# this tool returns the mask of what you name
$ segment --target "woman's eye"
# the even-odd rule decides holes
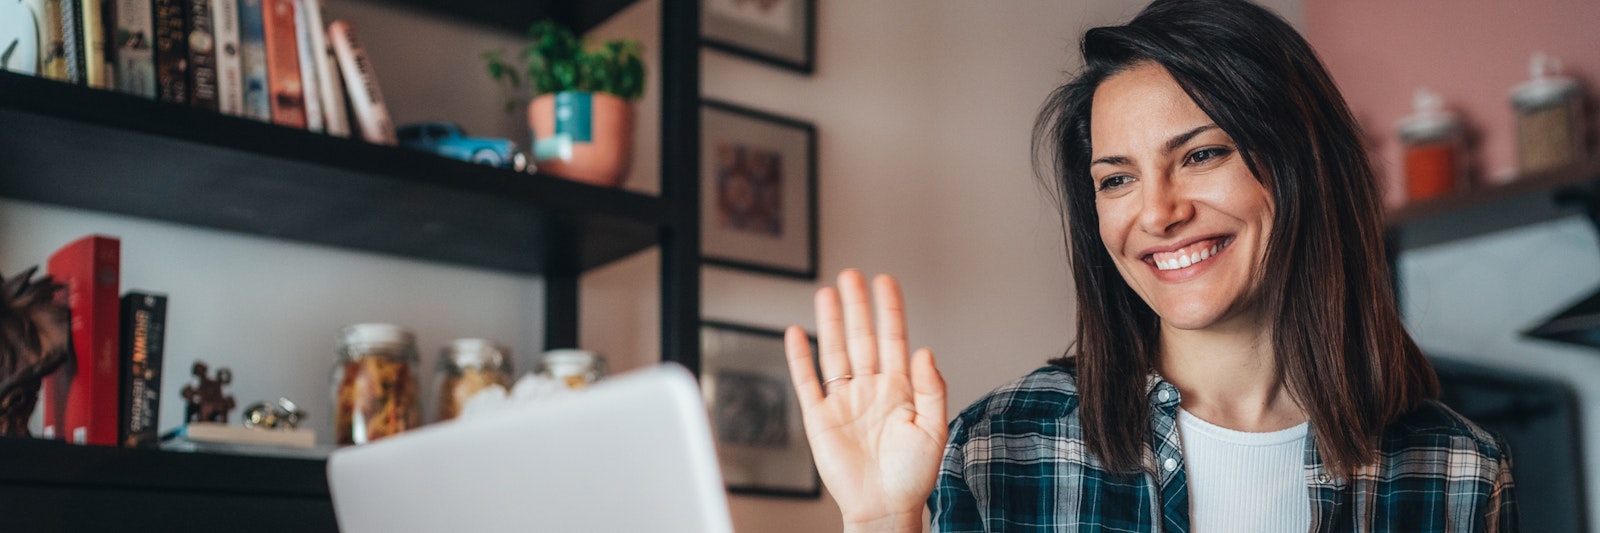
[[[1227,155],[1230,151],[1229,149],[1218,147],[1199,149],[1188,156],[1188,163],[1193,164],[1198,164],[1207,162]]]
[[[1105,191],[1117,188],[1127,184],[1132,178],[1126,175],[1114,175],[1105,178],[1100,181],[1097,190],[1100,191]]]

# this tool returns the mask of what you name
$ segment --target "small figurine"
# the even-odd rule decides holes
[[[73,360],[70,332],[70,310],[56,294],[66,287],[47,276],[33,279],[36,267],[8,279],[0,275],[0,436],[29,436],[28,422],[34,410],[43,378]]]
[[[208,367],[203,361],[196,361],[191,369],[199,384],[186,384],[180,392],[187,403],[185,415],[186,422],[206,422],[227,423],[228,414],[236,405],[234,397],[224,394],[223,387],[231,383],[231,370],[224,368],[217,369],[217,378],[213,380],[208,377]]]

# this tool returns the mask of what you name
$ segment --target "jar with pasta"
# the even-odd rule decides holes
[[[485,388],[495,385],[510,389],[512,382],[511,353],[507,348],[484,339],[465,338],[455,340],[442,350],[438,367],[438,403],[436,421],[443,421],[455,418],[470,399]]]
[[[420,399],[415,369],[419,360],[412,331],[390,324],[357,324],[341,329],[337,361],[333,373],[333,392],[335,407],[335,432],[338,445],[362,444],[414,428],[421,424]]]

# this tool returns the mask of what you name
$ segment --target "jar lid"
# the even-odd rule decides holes
[[[1459,133],[1461,127],[1459,118],[1444,108],[1443,97],[1427,89],[1418,89],[1413,97],[1414,113],[1401,119],[1397,125],[1401,139],[1407,143],[1432,141],[1449,138]]]
[[[1529,61],[1530,78],[1513,89],[1511,99],[1514,106],[1519,109],[1534,109],[1546,107],[1552,104],[1561,103],[1577,98],[1580,91],[1577,82],[1570,78],[1561,76],[1561,65],[1559,61],[1549,57],[1541,52],[1536,52]]]
[[[456,368],[467,368],[471,367],[499,369],[509,373],[511,369],[511,351],[507,348],[492,341],[480,338],[463,338],[454,340],[441,351],[441,362],[454,364]]]
[[[341,344],[348,345],[397,344],[409,345],[414,343],[414,336],[411,331],[398,325],[382,323],[366,323],[347,326],[341,329],[340,334]]]
[[[542,359],[546,365],[566,365],[589,364],[602,358],[596,353],[591,351],[578,349],[557,349],[544,352]]]

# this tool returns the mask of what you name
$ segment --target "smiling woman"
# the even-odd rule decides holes
[[[802,331],[792,327],[787,338],[790,367],[818,468],[851,531],[917,531],[925,497],[938,531],[1380,531],[1384,532],[1509,531],[1518,527],[1509,453],[1499,440],[1437,402],[1438,378],[1399,320],[1387,275],[1374,175],[1346,105],[1308,43],[1276,15],[1244,0],[1156,0],[1126,25],[1090,29],[1083,38],[1084,69],[1048,99],[1035,127],[1036,153],[1050,162],[1047,181],[1058,195],[1077,294],[1077,343],[1064,357],[979,399],[945,427],[945,387],[928,349],[909,353],[899,285],[880,275],[870,299],[861,273],[849,269],[816,296],[820,376]]]

